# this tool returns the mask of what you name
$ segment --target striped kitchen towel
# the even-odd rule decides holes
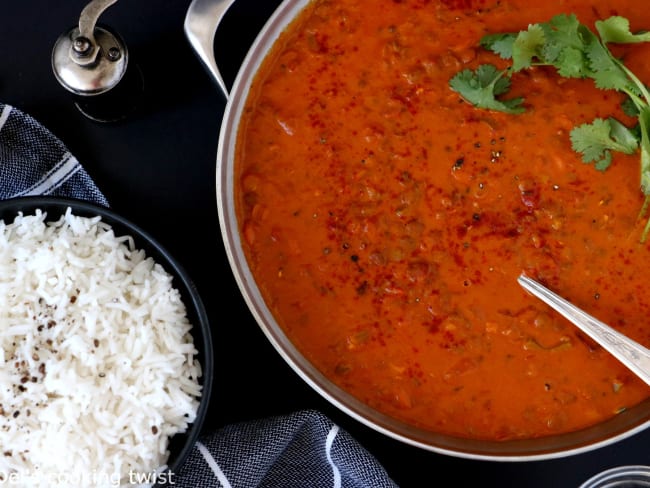
[[[108,207],[107,199],[97,187],[86,171],[58,138],[33,118],[15,107],[0,103],[0,198],[5,199],[18,196],[37,195],[67,196],[86,200]]]
[[[204,438],[195,446],[188,459],[170,481],[170,485],[179,488],[214,487],[222,488],[393,488],[397,486],[376,459],[352,437],[319,411],[303,410],[287,415],[229,425]]]

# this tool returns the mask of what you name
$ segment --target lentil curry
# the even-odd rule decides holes
[[[538,437],[573,431],[598,423],[649,397],[650,389],[614,358],[518,285],[517,278],[523,271],[640,343],[650,346],[650,293],[646,293],[645,266],[650,260],[650,243],[641,244],[638,214],[644,200],[639,187],[639,154],[616,154],[607,171],[597,171],[572,150],[569,134],[574,126],[614,114],[620,120],[633,122],[621,109],[623,94],[598,89],[591,80],[564,78],[545,66],[513,75],[512,96],[524,95],[526,112],[515,115],[476,109],[449,88],[449,80],[462,69],[504,61],[478,44],[482,36],[494,32],[517,32],[560,13],[573,13],[592,30],[596,20],[619,14],[630,19],[632,32],[650,28],[650,11],[642,0],[550,0],[542,3],[525,0],[315,0],[299,15],[264,62],[251,89],[238,134],[235,191],[244,249],[257,283],[276,320],[298,348],[326,377],[371,407],[415,426],[465,438],[500,440]],[[650,44],[615,46],[617,55],[646,83],[650,82]]]

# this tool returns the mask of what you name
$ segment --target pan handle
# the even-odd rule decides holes
[[[217,29],[229,8],[233,4],[235,0],[193,0],[190,5],[186,14],[184,25],[184,32],[192,47],[202,63],[204,67],[213,78],[227,99],[229,93],[216,62],[214,54],[214,40]]]

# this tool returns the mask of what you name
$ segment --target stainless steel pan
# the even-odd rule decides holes
[[[286,336],[275,320],[264,302],[243,253],[234,206],[234,155],[239,122],[249,89],[261,63],[279,35],[307,4],[309,0],[284,0],[265,24],[246,55],[231,90],[227,89],[215,60],[214,51],[215,32],[234,0],[194,0],[189,7],[185,22],[185,33],[193,49],[227,99],[219,137],[216,167],[216,195],[222,236],[233,273],[250,311],[265,334],[277,351],[299,376],[327,400],[360,422],[388,436],[408,444],[439,453],[465,458],[498,461],[527,461],[557,458],[589,451],[617,442],[650,427],[650,400],[596,426],[573,433],[529,440],[501,442],[487,442],[446,436],[415,428],[375,411],[336,386],[326,378],[305,359]]]

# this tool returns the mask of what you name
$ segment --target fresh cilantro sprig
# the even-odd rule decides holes
[[[634,131],[628,128],[612,116],[607,119],[597,118],[591,123],[583,124],[574,128],[570,133],[570,137],[573,149],[583,155],[583,161],[587,163],[594,162],[595,168],[602,171],[606,170],[610,165],[612,160],[611,149],[627,154],[632,154],[638,149],[639,141]]]
[[[500,111],[513,114],[522,113],[525,109],[521,105],[524,99],[520,97],[507,100],[501,100],[496,97],[509,91],[511,82],[510,78],[507,74],[507,70],[498,70],[494,65],[480,65],[475,71],[467,69],[460,72],[450,81],[451,88],[462,93],[464,98],[471,103],[478,107]]]
[[[512,66],[502,71],[489,64],[480,65],[475,71],[466,69],[456,74],[449,82],[451,88],[476,107],[516,114],[524,111],[523,98],[504,99],[511,85],[511,78],[514,73],[536,66],[552,66],[563,78],[590,78],[598,89],[619,91],[627,95],[623,108],[626,114],[638,118],[635,127],[628,127],[613,117],[605,119],[598,118],[591,122],[574,127],[570,134],[572,148],[581,155],[584,163],[593,163],[596,169],[604,171],[611,165],[613,151],[628,154],[640,151],[640,188],[645,200],[639,216],[643,218],[650,207],[650,93],[644,83],[609,50],[608,43],[624,44],[650,42],[650,32],[631,33],[629,20],[619,15],[595,22],[597,34],[579,22],[575,14],[558,14],[546,22],[529,25],[528,29],[515,33],[499,33],[486,35],[480,41],[481,46],[512,62]],[[640,240],[644,243],[650,231],[650,219],[647,220]]]

